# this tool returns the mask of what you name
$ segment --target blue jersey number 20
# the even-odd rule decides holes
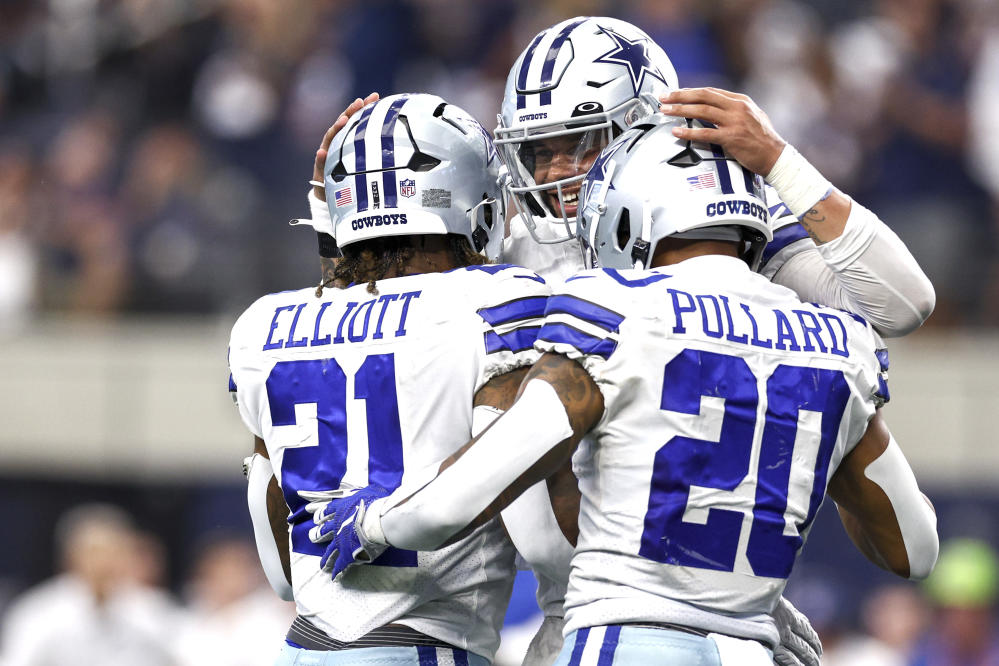
[[[307,536],[313,524],[311,515],[305,511],[306,500],[300,496],[299,491],[319,491],[337,489],[346,471],[348,439],[346,418],[347,376],[334,358],[277,362],[267,379],[266,386],[273,426],[296,425],[295,406],[301,404],[315,403],[318,429],[318,446],[293,447],[285,449],[282,467],[282,490],[291,512],[289,520],[292,526],[291,543],[293,552],[321,556],[326,546],[313,544]],[[403,448],[396,390],[394,356],[390,354],[368,355],[354,376],[354,398],[365,400],[368,441],[368,483],[376,483],[392,491],[400,485],[403,473]],[[372,564],[395,566],[417,566],[416,552],[390,548]]]
[[[659,562],[722,571],[734,571],[745,513],[739,509],[709,508],[704,522],[684,521],[692,486],[733,492],[749,474],[759,399],[756,378],[743,357],[688,349],[665,365],[661,410],[698,415],[702,396],[724,399],[724,412],[718,442],[675,435],[655,455],[648,507],[639,555]],[[789,575],[805,531],[812,522],[824,496],[828,469],[839,426],[851,392],[842,371],[780,364],[766,383],[767,405],[761,440],[752,524],[745,555],[756,576],[785,578]],[[785,513],[789,504],[790,479],[799,418],[802,410],[821,414],[820,438],[810,446],[816,446],[813,480],[807,494],[807,516],[795,524],[794,535],[785,535]]]

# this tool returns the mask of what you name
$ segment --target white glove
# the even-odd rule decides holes
[[[822,654],[822,647],[820,638],[814,630],[806,616],[798,611],[789,601],[781,597],[771,615],[774,620],[780,636],[780,644],[774,652],[774,662],[780,666],[820,666],[820,658]]]

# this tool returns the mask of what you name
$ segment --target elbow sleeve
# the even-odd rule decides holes
[[[867,319],[886,337],[897,337],[908,334],[920,326],[931,314],[935,305],[935,292],[931,283],[901,239],[871,211],[854,201],[846,227],[840,237],[816,248],[850,297],[856,311]]]
[[[247,500],[259,558],[268,582],[282,600],[293,601],[292,587],[286,577],[270,522],[267,507],[267,493],[270,482],[274,477],[270,460],[258,454],[254,454],[246,461],[248,486],[247,491]]]
[[[936,529],[937,521],[935,513],[919,489],[913,472],[893,436],[885,452],[865,469],[865,476],[882,488],[893,507],[908,559],[910,579],[923,579],[931,573],[936,562],[939,551],[939,540]]]

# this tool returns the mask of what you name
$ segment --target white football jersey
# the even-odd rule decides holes
[[[513,266],[475,266],[442,273],[432,273],[377,281],[377,293],[369,293],[366,285],[327,290],[317,299],[314,288],[271,294],[260,299],[239,318],[232,331],[229,360],[240,414],[249,429],[264,441],[289,509],[292,584],[299,613],[340,641],[352,641],[383,624],[398,623],[490,659],[495,650],[514,575],[514,549],[496,520],[456,544],[432,553],[390,549],[373,564],[351,569],[336,582],[318,566],[326,545],[311,544],[307,533],[314,524],[305,504],[341,486],[363,487],[375,482],[391,490],[448,456],[470,439],[474,394],[492,377],[534,362],[539,355],[532,347],[549,291],[543,280],[531,271]]]
[[[579,541],[575,551],[566,602],[566,633],[585,627],[632,622],[672,622],[775,644],[778,637],[770,617],[838,464],[861,438],[885,388],[873,330],[862,319],[838,310],[802,303],[790,290],[771,283],[735,258],[711,255],[648,271],[593,270],[578,274],[553,291],[536,348],[576,357],[600,387],[605,400],[605,415],[576,452],[573,462],[582,495]]]
[[[550,512],[549,506],[533,507],[529,492],[503,510],[504,521],[511,538],[537,576],[539,604],[547,615],[561,615],[561,602],[568,584],[570,551],[560,544],[561,534],[543,535],[536,532],[536,525],[545,522],[545,514]],[[587,268],[579,240],[548,244],[536,243],[519,214],[509,220],[509,235],[503,240],[502,255],[504,261],[531,268],[553,285]],[[767,184],[766,193],[770,215],[775,225],[774,240],[765,248],[760,271],[770,280],[790,258],[815,247],[796,218],[779,198],[773,188]],[[556,223],[540,217],[536,233],[543,238],[556,238],[564,235],[564,230]]]

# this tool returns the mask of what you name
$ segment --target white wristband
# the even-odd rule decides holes
[[[790,144],[786,144],[772,169],[765,177],[766,182],[775,188],[778,195],[796,217],[801,217],[806,213],[818,202],[826,198],[832,189],[831,183]]]

